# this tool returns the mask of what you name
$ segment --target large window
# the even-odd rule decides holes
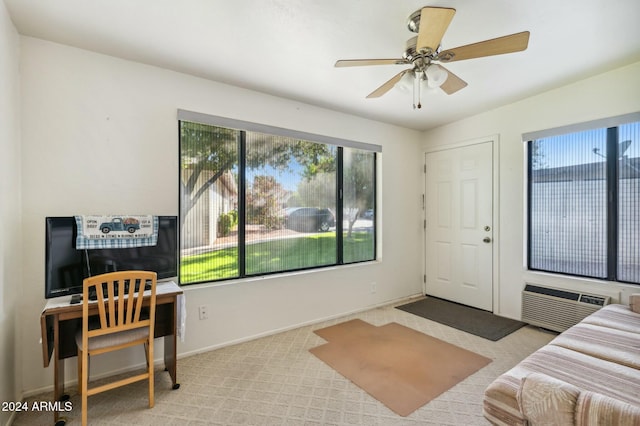
[[[632,115],[609,120],[606,127],[582,126],[585,130],[571,131],[557,130],[558,134],[531,138],[528,142],[528,189],[529,200],[528,269],[640,284],[640,123],[638,113]]]
[[[374,260],[376,256],[375,214],[376,152],[379,147],[294,132],[212,117],[204,116],[205,124],[194,120],[203,116],[182,111],[180,119],[181,193],[181,284],[188,284],[254,276]]]

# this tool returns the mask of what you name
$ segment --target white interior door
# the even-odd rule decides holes
[[[425,264],[425,290],[426,294],[489,311],[493,309],[493,142],[486,142],[477,144],[426,153],[425,236],[426,259]]]

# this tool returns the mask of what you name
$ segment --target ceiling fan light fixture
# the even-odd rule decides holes
[[[437,88],[443,85],[447,79],[448,75],[447,71],[438,65],[433,64],[428,66],[425,72],[426,74],[428,86],[431,88]]]
[[[409,70],[405,72],[401,79],[395,84],[395,88],[402,92],[410,92],[414,89],[415,79],[415,74],[413,70]]]

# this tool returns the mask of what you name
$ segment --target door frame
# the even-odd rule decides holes
[[[426,296],[426,189],[427,185],[426,178],[426,156],[430,153],[465,147],[485,143],[491,143],[493,156],[492,161],[492,169],[493,215],[492,220],[493,231],[492,236],[493,240],[492,249],[492,312],[501,312],[499,304],[500,284],[499,256],[500,250],[500,197],[499,199],[500,140],[499,135],[497,134],[483,137],[430,147],[426,148],[423,154],[423,182],[422,205],[423,230],[422,265],[423,275],[422,294]]]

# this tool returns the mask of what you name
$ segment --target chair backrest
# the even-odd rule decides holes
[[[155,320],[156,292],[157,273],[148,271],[120,271],[102,274],[84,279],[83,284],[83,334],[84,338],[133,329],[143,327],[150,327],[150,335],[153,336],[153,328]],[[89,327],[89,310],[91,306],[93,312],[93,302],[97,306],[99,323]],[[145,285],[150,286],[148,302],[148,306],[143,309]],[[90,294],[95,291],[97,297],[95,303],[90,299]]]

